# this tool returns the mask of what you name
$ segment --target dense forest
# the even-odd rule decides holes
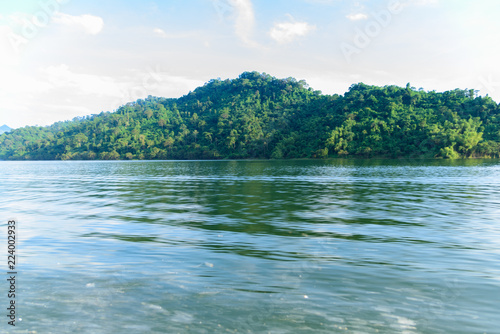
[[[272,159],[346,157],[408,157],[441,158],[500,157],[500,106],[489,97],[476,97],[474,90],[454,90],[441,93],[417,90],[408,84],[405,88],[394,86],[371,86],[361,83],[352,85],[345,95],[326,95],[293,78],[281,79],[256,72],[246,72],[232,80],[213,80],[178,99],[151,97],[126,104],[114,112],[103,112],[43,127],[27,126],[0,135],[0,160],[133,159],[233,159],[256,158]]]

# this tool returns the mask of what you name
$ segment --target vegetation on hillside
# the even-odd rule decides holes
[[[246,72],[232,80],[212,80],[179,99],[151,97],[126,104],[114,112],[105,112],[43,127],[27,126],[0,135],[0,159],[8,160],[99,159],[213,159],[274,158],[379,157],[436,157],[440,158],[499,157],[500,147],[500,106],[489,97],[474,97],[474,90],[456,90],[440,93],[393,86],[376,87],[360,83],[351,86],[345,96],[325,95],[308,87],[306,83],[292,78],[280,79],[256,72]]]

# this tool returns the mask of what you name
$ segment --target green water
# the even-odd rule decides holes
[[[0,162],[0,206],[4,253],[1,270],[6,274],[6,223],[9,218],[17,218],[20,241],[18,245],[19,263],[17,313],[21,319],[13,330],[3,314],[0,332],[10,333],[227,333],[498,333],[500,296],[500,160],[438,161],[405,161],[383,160],[357,161],[305,161],[155,161],[83,162]],[[0,304],[8,305],[6,280],[0,288]]]

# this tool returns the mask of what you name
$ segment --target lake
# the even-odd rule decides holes
[[[300,160],[296,161],[94,161],[0,162],[0,209],[2,222],[3,272],[7,277],[7,219],[18,220],[17,310],[18,320],[14,329],[7,325],[6,315],[8,282],[0,284],[0,303],[3,309],[1,331],[12,333],[200,333],[498,333],[500,301],[500,160],[405,160]]]

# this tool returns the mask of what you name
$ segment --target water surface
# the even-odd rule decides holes
[[[22,321],[16,327],[17,332],[35,331],[39,333],[325,333],[497,333],[500,326],[498,315],[500,293],[500,161],[494,160],[440,161],[350,160],[304,161],[148,161],[88,162],[0,162],[0,208],[4,238],[7,218],[17,218],[20,227],[18,297],[18,311]],[[0,330],[13,332],[3,319]]]

